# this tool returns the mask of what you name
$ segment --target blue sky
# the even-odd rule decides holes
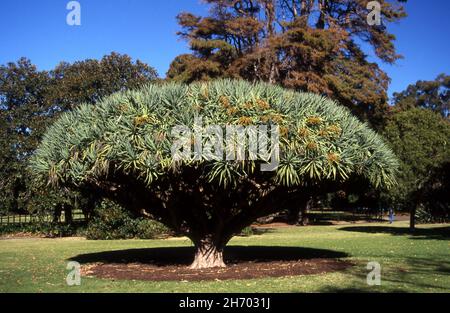
[[[99,58],[113,51],[127,54],[135,59],[139,59],[156,68],[160,76],[164,77],[170,63],[176,55],[189,51],[187,45],[176,36],[178,28],[175,17],[180,11],[188,11],[198,14],[207,14],[207,7],[198,0],[79,0],[81,7],[81,26],[67,26],[66,21],[68,0],[1,0],[0,5],[0,27],[1,31],[0,64],[16,60],[24,55],[41,69],[51,69],[62,60],[70,62],[90,58]],[[420,79],[427,80],[433,79],[441,72],[450,74],[450,20],[447,16],[450,12],[450,0],[409,0],[406,7],[409,16],[397,24],[391,24],[390,31],[397,36],[396,45],[398,52],[406,57],[394,65],[380,64],[392,79],[388,94],[403,90],[407,85]]]

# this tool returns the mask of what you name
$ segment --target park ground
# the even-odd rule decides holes
[[[179,251],[185,251],[191,244],[187,238],[173,238],[157,240],[125,240],[93,241],[82,238],[61,238],[57,239],[33,238],[0,239],[0,292],[342,292],[351,291],[374,292],[450,292],[450,224],[420,225],[413,236],[408,231],[407,221],[398,221],[391,225],[386,223],[361,223],[355,224],[299,227],[295,226],[267,228],[248,237],[235,237],[230,243],[231,249],[239,247],[243,251],[246,246],[265,250],[265,254],[273,254],[273,260],[287,258],[279,251],[297,251],[296,255],[306,260],[320,258],[340,259],[352,264],[344,269],[307,275],[245,279],[198,281],[150,281],[103,278],[82,276],[80,286],[67,286],[66,277],[69,272],[66,267],[70,260],[78,260],[85,267],[87,262],[120,263],[127,265],[128,261],[139,262],[139,255],[144,260],[146,255],[164,247],[174,255]],[[368,262],[374,262],[381,264],[381,285],[371,286],[367,284],[367,274],[371,271],[366,268]],[[126,259],[131,254],[138,259]]]

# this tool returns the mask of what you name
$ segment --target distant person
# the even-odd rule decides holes
[[[389,211],[389,223],[392,224],[394,220],[394,212],[392,208],[390,208]]]

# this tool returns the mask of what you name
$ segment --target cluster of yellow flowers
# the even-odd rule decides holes
[[[148,115],[147,114],[143,114],[145,115],[135,117],[134,122],[135,126],[141,126],[152,122],[153,119]]]
[[[313,141],[309,142],[308,142],[306,146],[307,149],[310,150],[317,150],[318,148],[318,144],[315,142],[311,142]]]
[[[339,163],[340,159],[340,157],[337,153],[333,153],[331,152],[327,154],[327,160],[331,163]]]
[[[252,124],[252,120],[251,118],[246,116],[243,116],[238,119],[238,124],[246,126]]]
[[[252,109],[257,108],[263,110],[268,110],[270,109],[270,105],[266,101],[261,99],[257,99],[254,103],[253,101],[248,101],[242,104],[241,107],[245,109]],[[237,107],[232,106],[228,97],[226,96],[222,96],[218,99],[224,109],[226,109],[228,115],[233,115],[239,111],[239,108]],[[268,121],[268,119],[265,120]]]
[[[317,125],[321,124],[323,120],[321,117],[313,116],[309,117],[308,117],[306,121],[306,124],[310,126]]]

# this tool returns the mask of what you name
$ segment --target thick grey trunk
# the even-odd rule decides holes
[[[223,260],[223,248],[216,245],[213,241],[206,239],[200,240],[195,244],[196,251],[195,252],[195,257],[193,262],[190,266],[191,269],[201,269],[219,267],[226,267],[226,266]]]

